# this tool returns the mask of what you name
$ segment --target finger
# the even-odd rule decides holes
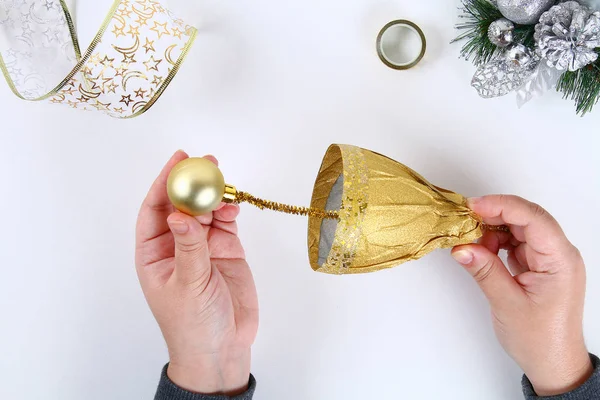
[[[513,276],[517,276],[525,272],[529,271],[529,269],[526,264],[521,263],[516,255],[515,250],[512,250],[508,252],[507,262],[508,261],[509,268]]]
[[[515,257],[521,265],[525,265],[528,266],[529,264],[526,253],[526,249],[527,245],[524,243],[515,248]]]
[[[500,244],[499,239],[495,232],[485,231],[483,236],[482,237],[479,242],[480,245],[485,247],[486,248],[491,252],[495,254],[498,254],[500,248]]]
[[[168,197],[166,186],[168,176],[172,168],[179,162],[189,157],[185,152],[178,150],[171,158],[164,167],[161,172],[152,185],[143,203],[138,217],[137,234],[138,244],[159,236],[169,230],[166,220],[169,215],[173,212],[173,207]]]
[[[538,205],[516,196],[504,195],[495,195],[469,199],[469,207],[484,219],[485,223],[493,225],[508,224],[511,228],[511,232],[515,231],[518,235],[520,231],[512,226],[523,227],[523,238],[515,237],[519,240],[526,241],[537,251],[544,254],[560,251],[568,242],[561,228],[555,219],[546,211]]]
[[[514,240],[518,242],[517,244],[526,242],[525,230],[526,228],[522,226],[516,225],[511,225],[510,228],[511,233],[514,239]]]
[[[212,224],[212,228],[221,230],[228,233],[235,235],[239,234],[238,233],[238,229],[237,224],[234,220],[234,222],[223,222],[216,220],[214,220]]]
[[[491,252],[497,255],[500,249],[505,249],[510,246],[510,242],[511,234],[506,232],[497,231],[493,231],[487,230],[484,234],[479,243],[481,245],[487,248]]]
[[[202,158],[204,158],[212,162],[217,166],[219,165],[218,159],[215,156],[211,155],[206,155]]]
[[[168,223],[175,240],[175,270],[174,275],[182,282],[186,284],[194,284],[195,288],[201,291],[206,287],[210,278],[211,265],[208,245],[207,230],[193,217],[178,212],[171,214],[168,218]]]
[[[223,230],[215,229],[211,229],[209,233],[208,240],[211,251],[211,257],[214,259],[245,259],[245,253],[238,236]]]
[[[228,204],[213,213],[214,220],[227,223],[235,221],[240,212],[240,206],[237,204]]]
[[[521,245],[519,244],[524,243],[524,239],[523,241],[518,240],[513,234],[510,239],[510,244],[515,247]],[[511,232],[517,228],[521,228],[519,227],[514,226],[511,228]]]
[[[556,267],[556,263],[551,262],[547,263],[548,257],[541,256],[527,243],[523,243],[515,248],[515,255],[520,264],[526,266],[529,270],[534,272],[541,273],[552,272]]]
[[[515,281],[498,256],[481,245],[467,245],[454,248],[451,255],[471,274],[482,290],[488,299],[492,308],[501,307],[509,299],[517,299],[523,294],[522,290]]]
[[[235,221],[240,212],[240,208],[238,204],[227,204],[222,208],[218,210],[213,213],[213,217],[212,227],[237,236],[238,231],[238,227]]]
[[[510,251],[514,250],[515,246],[512,243],[509,242],[501,244],[500,248],[507,251]]]
[[[208,226],[209,226],[212,224],[213,220],[213,214],[211,211],[210,213],[195,217],[197,221],[203,225]]]

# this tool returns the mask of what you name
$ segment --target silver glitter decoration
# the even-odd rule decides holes
[[[488,37],[491,42],[495,45],[499,47],[505,47],[514,42],[514,24],[506,18],[502,18],[491,23],[488,32]]]
[[[506,61],[514,64],[515,66],[524,68],[533,60],[535,56],[533,52],[527,47],[521,44],[514,44],[507,48],[505,54]]]
[[[593,11],[599,11],[600,9],[600,0],[579,0],[579,3],[588,7]]]
[[[556,0],[497,0],[497,6],[504,17],[518,24],[525,25],[531,25],[537,23],[541,15],[552,6],[556,3]]]
[[[488,63],[479,67],[473,77],[471,84],[477,91],[480,96],[484,98],[491,98],[503,96],[521,87],[526,80],[535,72],[539,63],[539,57],[523,46],[527,51],[529,58],[528,62],[525,62],[525,54],[515,51],[514,54],[519,54],[517,62],[510,53],[513,47],[521,46],[523,45],[513,45],[506,52]],[[522,51],[521,47],[517,48]]]
[[[534,37],[536,41],[538,54],[545,59],[548,65],[562,71],[566,70],[575,71],[598,60],[598,54],[594,49],[600,46],[600,11],[592,12],[586,7],[575,1],[568,1],[553,7],[542,15],[539,22],[536,26]]]

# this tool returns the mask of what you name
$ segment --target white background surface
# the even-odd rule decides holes
[[[457,57],[460,46],[447,44],[455,34],[457,0],[397,1],[360,0],[242,1],[169,0],[170,9],[200,28],[198,40],[172,85],[149,113],[131,121],[113,120],[99,113],[86,113],[44,103],[26,103],[15,98],[4,84],[0,84],[0,178],[2,193],[0,308],[0,399],[151,399],[167,356],[160,332],[147,308],[133,268],[134,228],[137,210],[151,182],[172,153],[181,147],[193,155],[217,154],[228,181],[259,196],[307,205],[321,158],[330,142],[350,143],[382,152],[416,169],[434,183],[469,195],[512,192],[541,203],[556,216],[586,259],[589,273],[585,329],[590,350],[600,352],[600,279],[598,245],[600,190],[600,109],[583,119],[574,115],[573,104],[552,93],[518,111],[513,96],[491,101],[480,100],[468,84],[475,68]],[[258,211],[246,205],[240,218],[241,235],[258,285],[262,322],[253,354],[253,371],[259,382],[256,399],[490,399],[520,399],[520,370],[502,351],[493,334],[486,302],[471,278],[443,251],[389,271],[363,276],[336,277],[313,273],[308,264],[306,251],[306,219]],[[413,20],[423,28],[429,42],[427,56],[416,69],[404,72],[387,69],[376,56],[373,43],[380,27],[397,17]],[[79,1],[78,14],[82,43],[88,43],[111,1]]]

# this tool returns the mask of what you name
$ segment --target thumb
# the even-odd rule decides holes
[[[509,301],[519,299],[523,292],[518,283],[516,282],[499,257],[480,244],[467,245],[455,247],[452,251],[453,258],[462,265],[470,273],[481,288],[493,308],[499,307]]]
[[[197,283],[200,285],[206,285],[210,276],[211,265],[207,239],[207,233],[203,226],[195,218],[181,213],[177,212],[170,215],[167,220],[170,229],[173,234],[175,243],[175,273],[176,277],[185,283]]]

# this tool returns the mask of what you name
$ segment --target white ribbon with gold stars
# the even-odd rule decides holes
[[[33,101],[48,100],[52,103],[64,104],[76,109],[97,110],[118,118],[130,118],[140,115],[153,105],[174,77],[196,37],[196,29],[186,24],[162,6],[158,0],[119,0],[115,1],[100,29],[85,53],[81,53],[72,17],[64,0],[0,0],[0,67],[12,91],[20,98]]]

